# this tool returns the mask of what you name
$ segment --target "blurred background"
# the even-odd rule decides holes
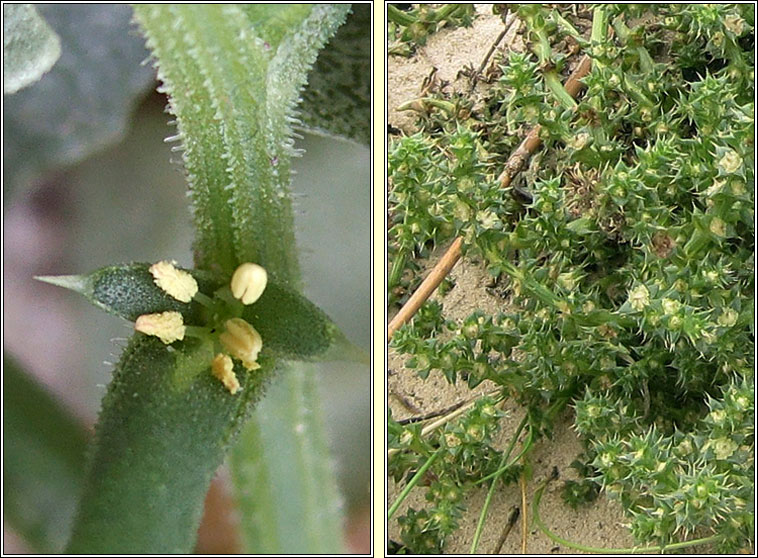
[[[90,433],[115,362],[132,325],[98,310],[77,294],[33,280],[33,276],[83,273],[113,263],[175,259],[183,266],[191,266],[192,229],[185,182],[178,156],[163,139],[175,133],[165,112],[166,98],[156,93],[155,69],[143,62],[149,55],[131,19],[131,8],[121,5],[38,5],[39,12],[61,37],[62,57],[40,81],[15,94],[4,96],[3,128],[3,356],[13,358],[23,371],[37,379]],[[297,143],[305,155],[294,160],[293,185],[298,243],[306,295],[332,317],[354,343],[370,350],[370,149],[345,141],[305,134]],[[347,518],[346,537],[351,552],[369,552],[370,452],[370,373],[367,367],[348,363],[327,363],[319,366],[322,403]],[[226,504],[223,470],[212,487],[204,523],[223,522]],[[223,552],[224,528],[202,528],[198,552]],[[31,551],[6,520],[4,527],[5,553]]]

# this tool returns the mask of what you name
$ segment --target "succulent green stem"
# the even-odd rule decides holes
[[[418,483],[426,472],[436,460],[446,449],[442,447],[432,454],[406,485],[388,510],[387,519],[391,519],[394,514],[411,491]]]

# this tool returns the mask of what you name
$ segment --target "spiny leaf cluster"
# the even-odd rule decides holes
[[[472,386],[487,378],[527,406],[534,432],[550,432],[552,405],[574,402],[576,431],[587,441],[587,480],[621,501],[638,541],[665,544],[684,539],[700,528],[719,535],[722,549],[737,549],[752,545],[754,375],[754,23],[752,7],[745,5],[610,5],[601,18],[614,32],[575,37],[569,12],[552,12],[536,4],[522,9],[532,52],[507,55],[486,108],[472,112],[465,123],[455,122],[393,143],[390,159],[391,186],[401,192],[393,207],[395,224],[420,223],[414,232],[398,225],[390,238],[399,254],[447,238],[436,233],[445,225],[464,238],[464,253],[482,258],[491,273],[508,286],[508,317],[488,316],[480,311],[457,323],[440,318],[447,331],[427,329],[424,336],[412,324],[400,330],[393,341],[423,376],[438,368],[450,382],[464,376]],[[545,156],[534,158],[507,192],[498,191],[492,161],[502,148],[492,142],[538,124]],[[571,64],[555,46],[570,35],[582,45],[594,61],[576,108],[565,108],[546,74]],[[439,148],[448,140],[475,159],[468,175],[453,178],[438,165],[458,158]],[[425,229],[435,203],[451,210]],[[423,164],[401,157],[411,147]],[[461,218],[460,202],[466,203],[467,218]]]

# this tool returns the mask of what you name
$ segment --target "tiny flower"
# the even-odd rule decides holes
[[[736,451],[738,447],[736,443],[732,440],[725,437],[714,440],[713,448],[717,459],[727,459]]]
[[[726,236],[726,225],[724,221],[718,217],[714,217],[711,221],[709,227],[710,231],[715,235],[721,237]]]
[[[490,210],[477,211],[476,218],[483,228],[487,229],[491,229],[496,228],[500,225],[500,220],[494,212]]]
[[[185,330],[182,316],[179,312],[171,311],[166,312],[150,314],[145,314],[138,317],[135,323],[135,330],[145,334],[159,337],[163,343],[168,344],[184,338]]]
[[[233,394],[240,390],[240,385],[233,370],[233,364],[232,360],[229,356],[222,353],[218,353],[211,362],[211,368],[214,376],[220,380],[229,391]]]
[[[267,281],[267,273],[265,269],[259,265],[252,263],[242,263],[235,271],[231,280],[231,288],[233,296],[240,300],[246,305],[250,305],[259,299],[266,287]]]
[[[733,150],[727,150],[718,163],[719,168],[728,174],[736,173],[739,170],[743,163],[742,157]]]
[[[187,272],[176,268],[172,262],[166,261],[160,261],[149,268],[151,274],[153,275],[155,283],[165,292],[177,300],[185,303],[190,302],[198,290],[198,285],[194,278]]]
[[[725,327],[731,327],[735,325],[738,317],[738,313],[734,309],[730,308],[725,308],[722,313],[718,318],[718,324]]]
[[[705,193],[708,197],[712,197],[722,191],[725,183],[725,181],[714,180],[712,185],[706,189]]]
[[[448,447],[456,447],[460,445],[461,441],[459,437],[454,433],[445,433],[445,442]]]
[[[683,324],[683,320],[680,316],[676,315],[674,315],[669,319],[668,326],[672,331],[675,331],[681,328]]]
[[[567,142],[567,145],[572,148],[576,150],[580,150],[586,146],[590,139],[590,135],[586,132],[582,132],[571,137]]]
[[[724,20],[724,26],[731,32],[738,36],[742,35],[744,28],[744,20],[738,16],[732,15],[728,15]]]
[[[740,196],[746,193],[745,187],[745,183],[740,180],[733,180],[730,184],[731,189],[732,193],[736,196]]]
[[[413,441],[413,432],[409,430],[404,430],[401,436],[400,437],[400,444],[407,446]]]
[[[685,439],[681,441],[677,448],[678,454],[681,456],[686,456],[692,453],[693,449],[692,443],[689,439]]]
[[[240,318],[233,318],[225,322],[225,330],[219,337],[222,344],[232,356],[239,359],[248,370],[254,370],[261,367],[257,362],[258,355],[262,347],[262,340],[260,334],[247,322]]]
[[[679,301],[667,298],[662,299],[662,307],[665,314],[670,315],[674,314],[680,309],[681,305]]]
[[[710,411],[709,415],[712,421],[717,425],[721,425],[726,419],[726,412],[720,409]]]
[[[649,305],[650,301],[650,295],[648,290],[644,285],[640,285],[629,293],[629,302],[633,309],[638,311],[642,311],[645,307]]]
[[[477,424],[469,426],[466,431],[467,436],[477,441],[482,441],[484,437],[485,432],[482,426]]]
[[[567,291],[573,291],[578,283],[577,278],[575,274],[570,272],[566,272],[560,274],[557,279],[557,283]]]

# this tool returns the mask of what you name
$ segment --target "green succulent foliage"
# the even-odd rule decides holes
[[[394,38],[395,42],[390,48],[390,54],[410,55],[416,47],[425,45],[429,36],[439,30],[445,27],[470,26],[475,15],[475,7],[471,4],[449,4],[438,7],[431,7],[423,3],[415,5],[410,11],[403,11],[391,4],[387,5],[388,21],[388,37]]]
[[[577,504],[599,487],[621,500],[639,542],[663,545],[684,540],[701,528],[716,533],[724,552],[753,545],[753,480],[754,257],[754,36],[752,7],[740,5],[597,5],[590,38],[577,34],[569,10],[553,11],[537,4],[518,8],[527,25],[530,53],[509,55],[485,109],[471,114],[464,123],[439,113],[437,130],[398,139],[390,145],[391,252],[411,256],[425,243],[443,241],[442,224],[464,238],[463,252],[480,256],[500,283],[506,285],[509,313],[491,317],[478,311],[452,325],[440,317],[446,331],[407,325],[396,332],[393,343],[423,378],[436,368],[452,383],[464,376],[472,386],[488,378],[527,407],[531,432],[550,433],[555,410],[573,402],[576,429],[587,442],[589,460],[584,479],[569,486],[566,499]],[[548,75],[568,62],[555,46],[567,35],[576,38],[594,62],[573,110]],[[545,156],[535,156],[503,196],[495,180],[513,146],[537,123]],[[452,149],[438,155],[445,134],[467,143],[476,162],[454,180],[446,181]],[[489,218],[456,219],[456,202],[466,200],[469,215]],[[471,183],[478,193],[461,196]],[[437,218],[434,204],[444,206]]]
[[[497,472],[503,453],[492,448],[492,442],[500,427],[499,421],[504,415],[493,398],[485,397],[476,402],[473,408],[457,420],[449,422],[435,439],[428,440],[421,437],[419,424],[402,425],[393,420],[390,413],[388,424],[388,447],[404,450],[388,460],[388,472],[398,481],[408,472],[420,468],[430,455],[439,452],[443,453],[425,473],[422,483],[427,487],[425,496],[428,506],[420,510],[411,507],[397,520],[401,528],[402,541],[411,553],[426,554],[438,554],[443,552],[447,537],[455,531],[466,508],[463,499],[464,494],[476,483]],[[520,467],[512,467],[499,479],[505,484],[514,483],[520,473]]]
[[[135,16],[147,33],[148,45],[159,62],[158,73],[166,91],[171,92],[170,110],[177,118],[178,135],[174,139],[182,141],[183,159],[189,182],[197,233],[195,241],[195,262],[197,267],[231,274],[239,263],[251,260],[265,266],[271,275],[281,281],[297,284],[298,270],[292,227],[292,211],[289,193],[290,159],[295,153],[292,137],[296,103],[318,51],[344,20],[350,6],[304,5],[283,5],[270,12],[259,6],[135,6]],[[179,25],[183,33],[173,31]]]
[[[131,339],[115,369],[99,418],[83,494],[67,552],[76,553],[108,553],[118,548],[141,553],[186,553],[192,549],[202,511],[202,502],[216,467],[209,464],[219,464],[275,369],[277,360],[261,355],[257,374],[249,374],[236,364],[236,371],[242,388],[241,397],[233,397],[210,372],[209,363],[214,354],[213,345],[190,339],[170,349],[156,338],[139,335]]]
[[[107,266],[86,275],[42,278],[49,282],[77,290],[99,307],[128,320],[159,312],[180,312],[187,336],[168,345],[154,337],[136,334],[124,349],[102,405],[81,500],[66,551],[78,553],[189,553],[193,548],[205,495],[212,477],[255,407],[271,377],[278,371],[285,375],[298,409],[315,408],[315,390],[304,369],[285,361],[351,357],[355,351],[324,313],[300,294],[289,187],[294,125],[300,125],[295,108],[307,75],[321,48],[345,20],[348,5],[279,5],[271,6],[243,5],[137,5],[133,10],[154,55],[176,122],[189,184],[196,230],[194,269],[186,270],[197,280],[199,291],[188,304],[174,299],[156,285],[146,263]],[[320,516],[307,524],[296,551],[340,552],[337,496],[316,412],[301,417],[293,406],[281,422],[294,433],[307,431],[311,440],[294,455],[296,473],[300,494],[285,490],[284,496],[300,503],[298,512]],[[233,395],[211,374],[211,361],[221,348],[218,337],[228,319],[240,317],[253,324],[264,340],[257,370],[250,372],[237,362],[233,365],[242,391]],[[238,265],[249,260],[264,266],[269,278],[265,293],[253,306],[244,306],[231,295],[228,280]],[[263,447],[253,456],[250,451],[237,452],[233,465],[243,470],[261,466]],[[252,527],[243,536],[246,542],[275,552],[293,541],[252,541],[261,534]],[[241,508],[247,526],[264,502],[248,500]],[[251,479],[237,476],[246,491]],[[267,470],[262,477],[273,483]]]
[[[478,134],[465,126],[453,124],[433,137],[421,132],[402,138],[391,145],[388,170],[390,184],[388,229],[389,247],[389,289],[410,287],[407,276],[412,275],[414,258],[428,255],[435,246],[460,234],[470,238],[486,230],[504,228],[500,215],[508,211],[508,203],[504,202],[486,152]]]

